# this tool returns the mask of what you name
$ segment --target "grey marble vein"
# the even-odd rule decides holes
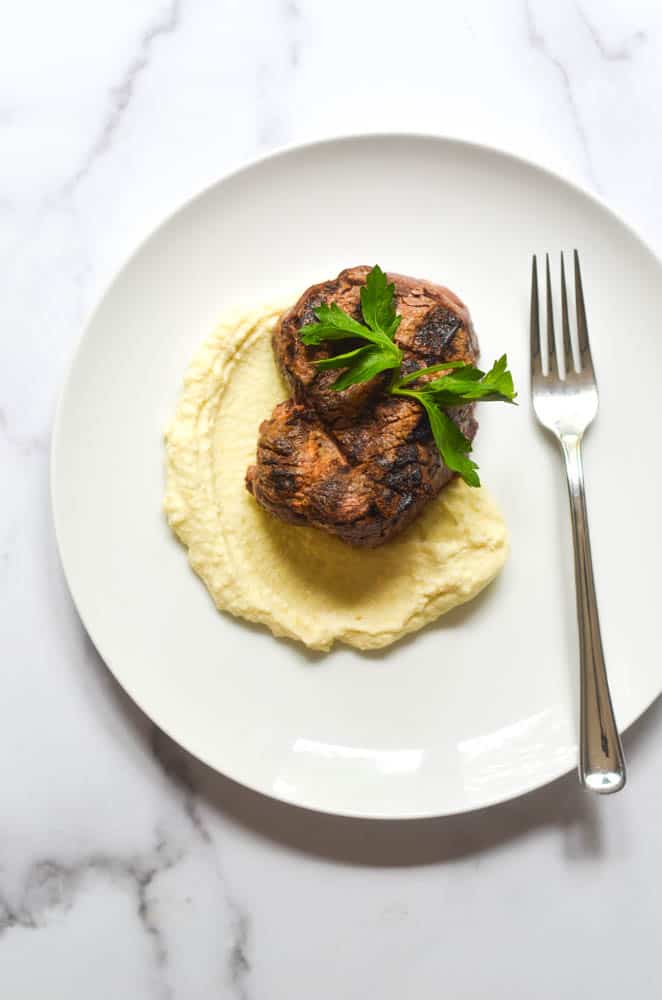
[[[34,931],[47,929],[56,911],[67,913],[74,906],[85,881],[89,877],[102,879],[114,886],[129,890],[134,895],[137,918],[150,942],[156,969],[156,986],[160,1000],[172,1000],[172,991],[167,978],[167,950],[154,908],[151,894],[157,877],[175,866],[185,857],[185,852],[171,845],[164,836],[158,836],[153,848],[145,853],[127,857],[115,856],[100,853],[87,855],[74,863],[65,863],[52,856],[35,861],[28,870],[18,899],[12,903],[8,898],[0,896],[0,938],[15,929]]]
[[[199,840],[213,852],[213,858],[233,934],[233,938],[227,950],[227,970],[228,984],[238,1000],[249,1000],[247,981],[251,971],[250,950],[250,916],[231,893],[209,828],[203,816],[198,793],[195,786],[191,758],[157,727],[153,726],[151,740],[151,748],[154,756],[179,798],[182,808]]]
[[[166,967],[168,957],[168,950],[151,900],[150,891],[157,876],[175,866],[184,854],[171,855],[165,837],[160,837],[155,848],[155,858],[147,865],[130,865],[128,869],[135,881],[138,905],[137,914],[144,931],[151,941],[156,964],[160,968]],[[164,1000],[169,1000],[172,992],[166,980],[161,983]]]
[[[149,726],[149,747],[171,793],[170,797],[181,811],[193,840],[174,822],[155,829],[153,844],[147,849],[128,853],[90,852],[72,861],[65,861],[55,855],[40,858],[31,864],[16,893],[0,895],[0,937],[20,930],[29,933],[48,928],[58,915],[71,910],[85,891],[90,879],[96,879],[131,895],[137,920],[147,940],[153,963],[152,972],[154,995],[161,1000],[172,1000],[176,990],[173,983],[175,955],[170,955],[167,925],[162,924],[159,879],[167,872],[190,859],[193,852],[202,851],[218,890],[217,906],[225,916],[226,938],[221,943],[224,953],[224,994],[240,1000],[248,1000],[251,970],[251,916],[232,891],[218,853],[217,843],[205,815],[204,801],[195,787],[196,762],[155,726]]]
[[[134,96],[139,79],[149,65],[154,43],[166,36],[171,35],[179,26],[181,15],[181,0],[170,0],[162,15],[145,30],[140,39],[137,53],[127,68],[121,80],[112,90],[110,111],[102,122],[98,135],[90,147],[82,163],[63,187],[63,193],[71,194],[93,167],[97,160],[105,154],[111,147],[126,111]]]
[[[47,454],[50,442],[50,434],[47,430],[42,433],[21,434],[15,430],[11,424],[5,408],[0,406],[0,437],[4,439],[10,448],[23,457]]]
[[[580,4],[577,4],[577,12],[601,57],[605,60],[611,62],[626,62],[631,60],[635,51],[647,41],[647,33],[641,29],[634,32],[620,44],[611,46],[604,41],[601,35]]]
[[[4,898],[0,896],[0,937],[7,931],[15,927],[30,928],[37,927],[32,914],[21,904],[18,906],[13,906]]]
[[[247,984],[246,980],[251,970],[251,965],[248,957],[250,924],[248,915],[240,910],[236,905],[232,903],[233,913],[233,926],[235,934],[233,945],[230,951],[228,964],[230,984],[238,1000],[248,1000]]]
[[[155,725],[152,725],[150,745],[154,758],[176,792],[183,809],[199,839],[208,844],[212,844],[212,838],[201,814],[197,794],[193,782],[188,755],[180,748]]]
[[[567,103],[571,113],[584,158],[587,174],[594,189],[599,192],[600,188],[590,149],[586,129],[573,90],[570,74],[566,66],[551,49],[536,23],[529,0],[525,0],[524,5],[528,40],[530,45],[549,61],[556,70],[562,83]]]
[[[289,136],[287,124],[289,87],[300,64],[304,23],[301,9],[296,0],[281,0],[277,9],[280,36],[279,43],[270,48],[268,56],[259,62],[256,69],[256,99],[257,142],[261,148],[284,144]]]
[[[103,855],[86,856],[74,864],[65,864],[54,858],[40,859],[33,863],[27,873],[19,900],[12,904],[7,898],[0,898],[0,936],[18,927],[34,931],[47,927],[52,914],[58,910],[66,912],[72,908],[85,878],[92,876],[105,879],[113,885],[126,885],[135,895],[137,918],[151,942],[156,964],[159,968],[166,964],[167,953],[161,932],[150,902],[149,891],[157,876],[175,866],[184,857],[183,852],[171,849],[164,839],[159,839],[152,851],[142,856],[126,858]],[[162,978],[159,985],[161,1000],[169,1000],[171,992],[166,980]]]
[[[283,18],[288,36],[287,49],[290,63],[293,68],[298,67],[300,61],[301,45],[301,39],[299,30],[302,19],[302,13],[298,3],[293,0],[284,0],[283,7]]]

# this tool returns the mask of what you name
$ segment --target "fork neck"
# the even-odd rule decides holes
[[[559,437],[565,460],[568,477],[568,482],[571,495],[576,495],[583,491],[582,435],[575,433],[562,433]]]

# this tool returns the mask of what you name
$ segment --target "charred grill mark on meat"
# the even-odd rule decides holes
[[[337,393],[332,387],[339,370],[319,371],[312,362],[350,349],[347,342],[305,347],[298,334],[302,326],[315,320],[313,309],[323,302],[334,303],[360,320],[360,289],[370,269],[363,266],[344,270],[336,279],[310,287],[293,307],[282,316],[273,336],[273,352],[292,393],[292,399],[279,404],[260,428],[256,463],[247,471],[246,486],[263,508],[290,523],[314,525],[354,545],[373,547],[386,542],[414,520],[425,505],[454,475],[442,462],[423,410],[414,400],[385,394],[389,372]],[[479,348],[467,308],[454,294],[444,287],[391,273],[387,278],[395,284],[397,312],[403,317],[395,338],[404,355],[402,369],[406,373],[446,361],[478,362]],[[472,405],[455,408],[451,415],[466,437],[473,440],[477,428]]]

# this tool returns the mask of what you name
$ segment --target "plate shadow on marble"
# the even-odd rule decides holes
[[[132,752],[151,760],[161,778],[204,840],[214,839],[215,819],[229,820],[250,833],[282,847],[326,860],[360,866],[383,867],[442,864],[472,859],[500,848],[538,829],[556,830],[561,851],[568,861],[604,860],[608,848],[602,831],[611,811],[619,802],[587,794],[580,786],[574,771],[532,792],[488,808],[438,818],[422,819],[362,819],[317,812],[278,801],[241,785],[200,762],[159,729],[127,695],[105,665],[81,622],[80,625],[95,684],[109,701],[113,719],[102,717],[108,739],[116,739],[118,726],[125,728]],[[662,698],[623,735],[633,778],[631,785],[636,786],[637,760],[662,726]]]

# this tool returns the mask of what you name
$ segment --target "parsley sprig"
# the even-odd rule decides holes
[[[395,285],[387,282],[386,274],[376,265],[369,273],[360,291],[362,323],[353,318],[336,304],[322,304],[313,310],[318,322],[305,325],[300,331],[303,344],[318,345],[328,341],[363,340],[365,345],[314,363],[322,370],[345,369],[332,386],[337,392],[367,380],[382,372],[393,369],[394,373],[387,391],[391,394],[415,399],[423,408],[428,418],[434,439],[444,463],[463,478],[471,486],[480,486],[476,463],[469,456],[473,446],[445,410],[476,401],[495,401],[513,403],[516,397],[511,373],[507,370],[507,357],[505,353],[486,373],[464,362],[446,362],[418,370],[406,375],[401,375],[402,353],[394,339],[401,320],[395,309]],[[439,372],[444,373],[438,378],[414,385],[422,376],[429,376]]]
[[[368,345],[316,362],[321,370],[344,368],[345,372],[334,382],[333,389],[342,390],[354,384],[366,381],[383,371],[391,369],[399,369],[403,359],[402,352],[395,342],[395,334],[402,318],[396,315],[394,303],[394,285],[388,283],[385,273],[377,266],[371,270],[360,290],[361,311],[365,323],[355,320],[335,303],[330,306],[323,304],[313,310],[318,321],[304,326],[300,331],[303,343],[307,345],[318,345],[326,341],[338,341],[356,338],[367,341]]]

